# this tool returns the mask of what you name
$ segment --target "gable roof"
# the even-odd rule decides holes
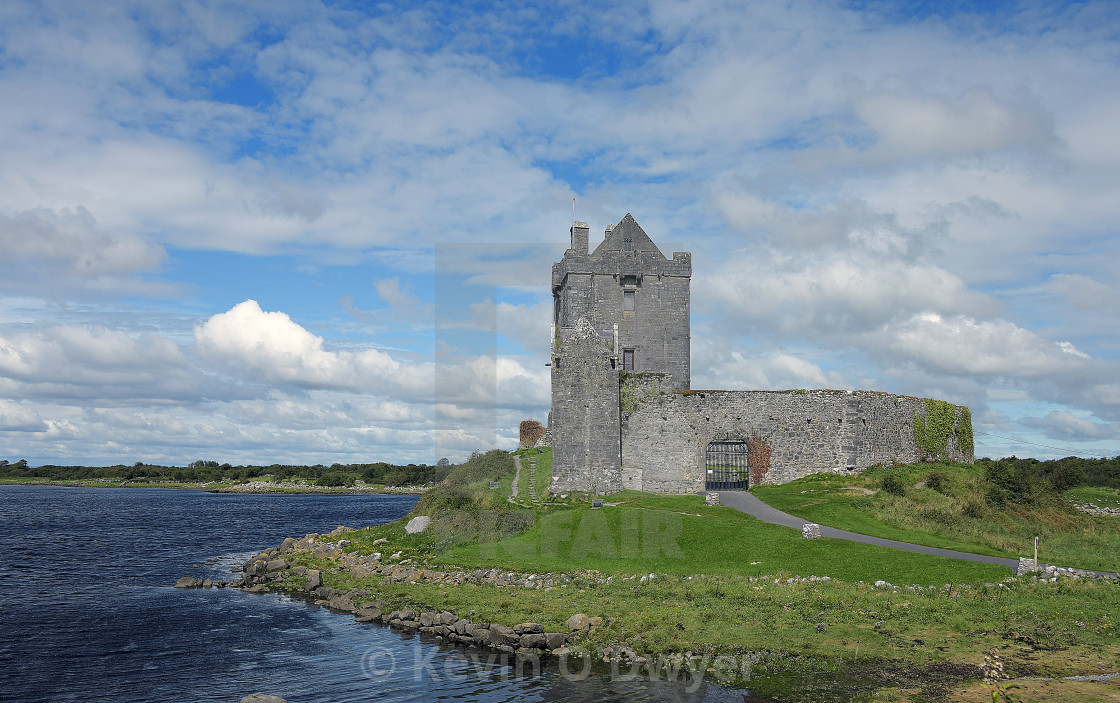
[[[628,239],[632,242],[634,253],[648,252],[655,253],[664,259],[666,258],[660,250],[631,215],[627,213],[623,219],[618,223],[592,253],[591,257],[596,258],[607,252],[624,250],[624,241]]]

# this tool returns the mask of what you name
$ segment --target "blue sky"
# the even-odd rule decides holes
[[[11,2],[0,7],[0,458],[38,463],[184,463],[205,457],[236,463],[426,461],[514,443],[519,420],[546,417],[550,265],[566,247],[572,198],[595,235],[630,211],[664,250],[692,250],[694,387],[870,389],[941,398],[972,407],[980,456],[1120,455],[1120,239],[1120,78],[1116,3],[710,2],[526,3],[200,2]]]

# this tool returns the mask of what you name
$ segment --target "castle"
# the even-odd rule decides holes
[[[552,270],[553,311],[551,357],[552,408],[547,436],[553,447],[552,492],[587,491],[604,495],[626,489],[671,493],[747,488],[756,483],[781,483],[818,472],[858,471],[876,464],[910,463],[933,457],[973,462],[972,424],[968,409],[940,401],[869,391],[756,391],[690,390],[690,309],[691,253],[674,252],[668,259],[629,213],[617,225],[606,228],[604,239],[590,252],[588,224],[576,221],[571,228],[571,246]]]

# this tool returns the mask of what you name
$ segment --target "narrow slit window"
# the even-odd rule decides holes
[[[624,306],[623,310],[626,312],[635,312],[635,291],[624,291]]]
[[[634,252],[634,247],[632,239],[623,239],[623,250],[626,252]]]
[[[628,371],[634,371],[634,349],[623,349],[623,370]]]

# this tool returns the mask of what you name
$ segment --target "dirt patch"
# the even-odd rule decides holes
[[[847,486],[843,488],[846,490],[853,491],[861,493],[865,495],[874,495],[877,491],[870,489],[861,487],[851,486]]]
[[[1012,680],[1003,682],[1006,685],[1013,685],[1019,688],[1006,690],[1008,694],[1015,694],[1024,700],[1043,701],[1050,703],[1083,703],[1087,702],[1120,703],[1120,680],[1100,683],[1058,680],[1036,681]],[[992,692],[978,682],[957,689],[946,699],[947,703],[959,703],[991,700]]]
[[[980,679],[981,671],[977,665],[943,662],[923,665],[894,660],[873,660],[844,661],[840,671],[807,675],[803,670],[789,676],[778,674],[752,680],[746,684],[751,691],[767,695],[774,695],[784,701],[842,701],[865,700],[889,691],[903,693],[903,700],[948,701],[950,696]],[[778,684],[779,691],[768,690],[774,684]]]

